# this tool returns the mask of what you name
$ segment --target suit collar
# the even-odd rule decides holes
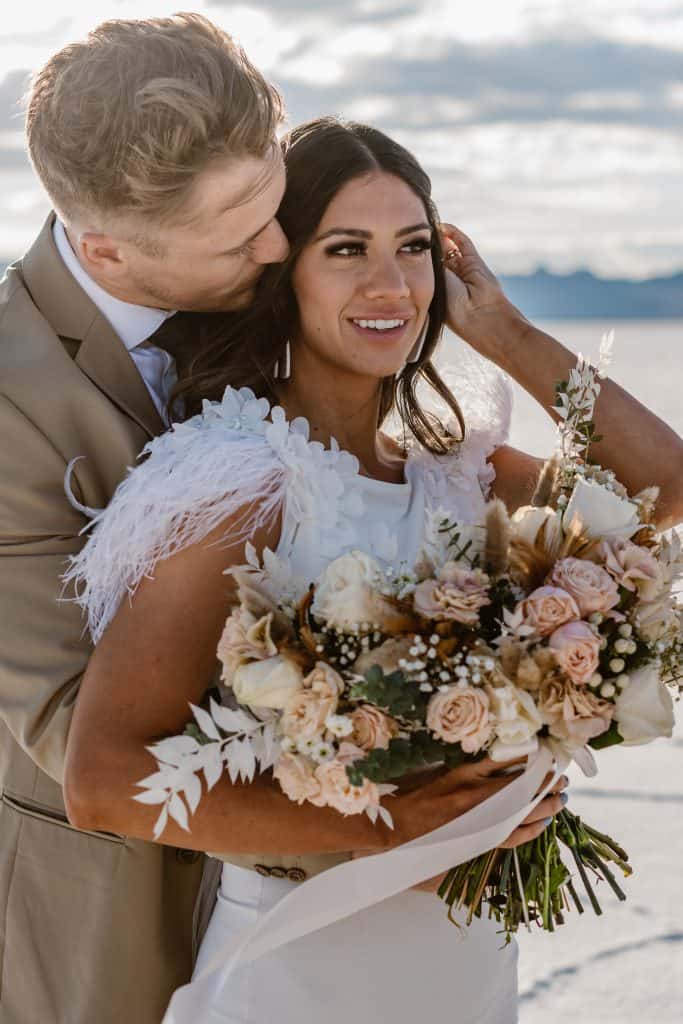
[[[54,242],[53,227],[55,216],[52,212],[32,247],[21,262],[21,271],[27,288],[41,313],[59,336],[80,341],[75,361],[81,370],[118,406],[122,409],[152,437],[162,433],[166,428],[142,379],[124,344],[106,319],[80,286],[65,265]]]

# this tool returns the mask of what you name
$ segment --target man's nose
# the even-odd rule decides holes
[[[278,221],[274,218],[259,235],[252,245],[252,259],[257,263],[264,264],[277,263],[285,260],[289,252],[289,243]]]

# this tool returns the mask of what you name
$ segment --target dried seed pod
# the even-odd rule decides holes
[[[559,461],[557,455],[546,461],[540,473],[533,496],[531,500],[531,505],[535,507],[541,507],[550,506],[552,498],[557,488],[557,480],[559,469]]]
[[[484,552],[484,565],[490,574],[495,576],[504,573],[508,566],[508,557],[511,535],[510,520],[505,504],[499,499],[495,499],[487,504],[485,525],[486,529],[486,538]]]

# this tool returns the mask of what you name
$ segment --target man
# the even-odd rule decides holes
[[[63,481],[68,462],[81,455],[70,480],[77,499],[88,507],[103,507],[145,443],[168,426],[167,404],[175,379],[173,360],[152,337],[175,310],[228,310],[246,305],[265,264],[284,259],[288,246],[275,216],[284,188],[284,172],[274,132],[282,116],[281,100],[227,35],[197,14],[164,19],[110,22],[53,56],[35,78],[28,105],[27,140],[32,163],[55,208],[28,254],[10,268],[0,287],[0,1012],[0,1024],[152,1024],[160,1019],[174,988],[188,980],[192,964],[193,915],[202,866],[200,854],[72,828],[65,815],[61,782],[71,713],[90,650],[78,607],[58,599],[65,558],[79,549],[87,519],[67,501]]]

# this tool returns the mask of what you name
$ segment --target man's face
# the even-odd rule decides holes
[[[126,271],[117,288],[121,299],[164,309],[195,311],[223,311],[243,308],[252,301],[255,285],[267,264],[284,261],[290,248],[275,216],[285,190],[285,171],[279,146],[275,145],[266,158],[245,157],[235,161],[219,161],[199,176],[182,212],[182,224],[160,228],[150,241],[160,243],[161,253],[157,255],[130,242],[120,243],[121,254],[125,261]]]

